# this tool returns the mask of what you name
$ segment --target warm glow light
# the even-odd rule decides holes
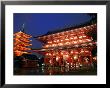
[[[73,54],[73,51],[69,52],[72,54]]]
[[[75,36],[74,39],[77,39],[77,36]]]
[[[75,54],[78,54],[78,52],[75,52]]]
[[[93,60],[97,60],[97,57],[93,57]]]
[[[85,38],[87,36],[82,36]]]
[[[78,41],[74,41],[75,45],[77,42]]]
[[[74,38],[69,38],[72,39]]]
[[[68,40],[70,39],[66,39],[64,40]]]
[[[69,42],[64,43],[67,45],[71,43]]]
[[[49,57],[50,56],[53,54],[49,53]]]
[[[48,56],[48,53],[45,54]]]
[[[85,50],[81,50],[81,53],[85,52],[83,51]]]
[[[79,38],[82,38],[82,36],[79,36]]]
[[[56,58],[56,61],[60,60],[59,59],[58,55]]]
[[[50,46],[48,45],[44,46],[47,48]]]
[[[94,44],[90,43],[88,44],[92,46]]]
[[[59,40],[56,41],[59,42]]]
[[[16,56],[20,56],[24,53],[29,53],[25,51],[30,50],[32,49],[28,48],[27,47],[27,46],[31,46],[33,44],[29,44],[30,41],[29,38],[33,37],[31,36],[20,31],[20,32],[15,33],[14,36],[14,53]]]
[[[90,42],[92,40],[90,39],[85,39]]]
[[[67,59],[69,56],[70,55],[66,55]]]
[[[82,42],[82,40],[79,40],[79,42]]]
[[[88,53],[86,52],[90,52],[86,50],[85,52]]]
[[[58,44],[61,46],[64,44],[60,43]]]
[[[53,41],[56,42],[56,40]]]
[[[56,46],[54,45],[53,43],[52,47]]]
[[[63,52],[61,52],[61,55],[63,55]]]
[[[48,41],[49,44],[53,43],[51,42],[53,41]]]
[[[74,58],[74,60],[77,60],[78,59],[78,55],[75,55]]]

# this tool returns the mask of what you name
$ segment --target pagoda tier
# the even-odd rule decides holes
[[[21,31],[19,32],[14,33],[14,36],[21,37],[21,36],[25,38],[31,38],[32,36],[25,33]]]

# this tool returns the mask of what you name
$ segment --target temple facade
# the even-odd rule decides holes
[[[37,40],[41,42],[43,46],[42,47],[40,50],[36,50],[40,53],[43,52],[45,56],[44,59],[44,61],[45,65],[54,66],[64,66],[66,65],[78,67],[86,65],[91,65],[94,61],[97,62],[97,44],[97,24],[95,23],[90,23],[92,24],[83,25],[75,27],[71,27],[60,30],[49,32],[47,34],[35,37]]]

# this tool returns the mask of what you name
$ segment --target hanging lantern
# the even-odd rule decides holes
[[[60,57],[56,56],[56,60],[58,63],[59,58]]]
[[[77,60],[78,59],[78,55],[74,55],[74,60]]]

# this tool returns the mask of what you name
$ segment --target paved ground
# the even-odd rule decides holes
[[[14,75],[97,75],[97,69],[83,69],[85,68],[81,69],[71,69],[63,67],[64,68],[58,67],[53,67],[55,68],[51,67],[50,68],[48,67],[49,68],[40,67],[38,68],[14,68]]]

